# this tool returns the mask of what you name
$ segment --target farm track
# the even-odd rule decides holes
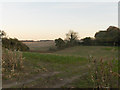
[[[3,84],[3,86],[1,87],[5,88],[9,88],[15,86],[22,86],[28,83],[32,82],[41,78],[44,78],[52,76],[56,74],[59,74],[61,72],[49,72],[51,73],[40,74],[36,75],[33,77],[27,80],[20,82],[16,82]]]
[[[24,85],[32,82],[37,80],[41,78],[45,78],[55,76],[53,75],[59,74],[59,72],[54,72],[54,73],[39,75],[37,75],[37,76],[25,81],[19,82],[15,82],[7,84],[5,84],[4,83],[3,88],[9,88],[15,86],[19,86],[23,87]],[[89,72],[85,72],[87,73],[84,73],[81,75],[74,76],[70,78],[67,78],[63,80],[61,82],[55,83],[57,84],[50,87],[53,88],[59,88],[74,81],[75,80],[87,74]],[[41,77],[40,78],[40,76],[41,76]]]
[[[15,87],[19,86],[20,87],[24,87],[24,85],[26,85],[32,82],[34,82],[39,79],[41,78],[45,78],[43,79],[50,77],[55,77],[53,76],[61,73],[65,73],[63,72],[59,72],[55,71],[57,72],[51,72],[42,74],[38,74],[31,78],[30,79],[24,80],[20,82],[19,81],[17,82],[10,83],[10,82],[5,84],[4,83],[2,87],[5,88],[10,88],[15,86]],[[50,85],[51,88],[59,88],[74,81],[75,80],[76,80],[83,76],[87,74],[89,72],[84,72],[80,75],[74,75],[70,78],[71,77],[67,77],[61,81],[56,83],[55,85]],[[84,68],[88,65],[83,65],[85,66],[80,66],[77,68],[81,69],[79,68]],[[76,73],[76,70],[75,71]]]
[[[74,75],[70,76],[69,75],[67,72],[61,72],[60,74],[64,73],[62,74],[66,75],[65,74],[68,76],[64,78],[64,76],[60,77],[56,78],[58,77],[51,76],[54,78],[52,84],[50,78],[47,79],[47,83],[41,87],[41,81],[37,81],[37,83],[33,85],[32,89],[33,88],[36,88],[34,87],[41,88],[60,88],[66,85],[70,85],[68,84],[71,83],[76,80],[77,80],[83,76],[89,73],[85,71],[82,69],[86,68],[86,67],[88,64],[85,65],[77,67],[79,68],[70,73],[73,73],[74,72]],[[78,73],[80,69],[84,71],[80,74],[75,74],[77,71]],[[57,79],[57,83],[56,81]],[[54,84],[53,85],[53,83],[54,83]]]
[[[60,82],[59,82],[49,88],[60,88],[66,85],[67,85],[72,82],[78,79],[87,74],[89,73],[87,72],[83,72],[83,73],[78,75],[74,75],[71,77],[66,78],[64,79]],[[87,66],[89,65],[87,63],[86,65],[80,66],[79,65],[78,70],[81,69],[82,68],[83,69]],[[76,71],[75,70],[75,72],[76,72]],[[78,71],[78,72],[79,72],[80,71]],[[69,75],[68,74],[68,76],[69,76]]]
[[[87,73],[83,73],[82,75],[73,76],[72,78],[67,78],[62,81],[63,82],[58,83],[51,88],[59,88],[74,81],[75,80],[87,74],[89,72],[85,72]]]

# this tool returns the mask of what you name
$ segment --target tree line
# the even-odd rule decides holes
[[[79,40],[79,37],[77,32],[72,31],[72,30],[67,33],[66,34],[66,38],[64,40],[61,38],[55,39],[55,44],[57,48],[57,49],[61,49],[74,46],[78,45],[91,46],[119,46],[120,44],[120,29],[114,26],[111,26],[106,29],[108,30],[96,32],[96,35],[95,33],[94,38],[89,37],[85,37],[85,38]],[[4,31],[0,31],[0,34],[2,38],[2,47],[12,50],[23,51],[29,51],[29,47],[23,43],[18,40],[19,39],[13,38],[8,38],[6,37],[6,33]]]
[[[73,31],[69,31],[66,35],[66,39],[64,40],[60,38],[56,39],[55,40],[56,47],[59,49],[63,49],[64,48],[78,45],[91,46],[119,46],[120,44],[120,29],[118,27],[112,26],[110,26],[106,29],[108,30],[96,32],[94,36],[94,38],[89,37],[85,37],[85,38],[79,40],[78,37],[78,33]]]

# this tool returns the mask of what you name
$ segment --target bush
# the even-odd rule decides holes
[[[15,38],[16,39],[8,38],[10,39],[6,38],[3,38],[2,41],[2,45],[3,47],[13,51],[13,50],[20,51],[28,51],[29,49],[29,47],[21,42],[17,39]]]
[[[63,41],[60,37],[59,39],[55,39],[56,46],[58,49],[62,49],[65,48],[65,44],[64,39]]]

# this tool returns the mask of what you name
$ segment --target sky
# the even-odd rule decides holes
[[[0,10],[2,14],[0,14],[0,29],[5,31],[9,37],[16,38],[20,39],[21,40],[46,40],[46,39],[53,40],[60,37],[64,39],[65,38],[65,34],[68,33],[69,30],[72,30],[79,33],[79,37],[80,39],[86,37],[94,37],[94,34],[99,31],[101,30],[105,30],[110,26],[118,26],[118,3],[116,2],[112,2],[114,0],[110,0],[111,2],[4,2],[0,3]]]

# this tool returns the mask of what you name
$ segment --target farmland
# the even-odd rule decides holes
[[[55,48],[55,44],[54,41],[43,41],[41,42],[22,42],[25,44],[29,47],[31,51],[44,52],[48,52],[50,48]]]
[[[24,62],[24,69],[21,71],[20,71],[18,76],[16,76],[9,78],[3,78],[3,87],[10,87],[17,88],[15,87],[31,88],[29,87],[36,88],[34,87],[41,88],[52,88],[50,87],[56,88],[60,88],[60,87],[64,88],[68,87],[73,88],[89,88],[93,87],[94,83],[93,82],[90,78],[88,66],[90,63],[88,62],[89,56],[92,56],[98,60],[102,58],[105,61],[117,60],[117,55],[118,51],[117,51],[116,47],[102,46],[77,46],[73,47],[50,53],[51,52],[47,53],[49,46],[54,47],[54,44],[50,42],[40,43],[36,42],[38,43],[28,43],[26,44],[30,47],[31,51],[42,51],[46,52],[46,53],[34,52],[23,52]],[[116,79],[112,82],[116,85],[113,85],[115,88],[116,86],[117,79]],[[117,65],[116,64],[115,69],[116,71],[117,69],[116,70]],[[17,81],[17,84],[14,82]],[[48,44],[49,43],[50,43],[52,44]]]
[[[52,2],[30,2],[22,2],[18,0],[20,3],[13,2],[13,0],[8,2],[4,2],[0,4],[1,10],[0,8],[2,19],[0,30],[0,41],[1,75],[2,76],[0,79],[2,79],[1,83],[3,90],[7,88],[13,89],[13,88],[17,89],[46,88],[66,88],[70,89],[75,88],[80,88],[103,89],[120,88],[120,76],[119,65],[120,63],[119,58],[120,52],[119,54],[120,46],[120,27],[116,21],[117,21],[118,12],[119,6],[117,2],[107,2],[103,3],[95,2],[80,2],[73,1],[67,2],[69,1],[63,2],[64,1]]]

